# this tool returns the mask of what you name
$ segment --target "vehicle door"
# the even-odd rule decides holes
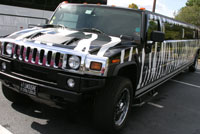
[[[141,88],[151,83],[161,77],[162,70],[162,66],[164,62],[163,59],[164,54],[160,52],[163,50],[163,43],[151,41],[151,32],[156,31],[161,31],[161,29],[160,18],[156,16],[152,15],[150,15],[146,18],[148,18],[147,26],[146,41],[144,49],[144,53],[141,59],[142,60],[144,61],[144,65],[143,65],[141,73],[143,73],[140,78],[139,81],[137,89]]]

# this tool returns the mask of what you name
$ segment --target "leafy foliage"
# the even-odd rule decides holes
[[[128,8],[129,6],[129,8],[138,9],[138,6],[136,4],[132,3],[133,4],[129,4]]]
[[[192,6],[197,5],[195,6],[200,6],[200,0],[188,0],[186,4],[186,6]]]
[[[185,7],[181,8],[177,14],[175,15],[175,19],[188,23],[193,24],[197,26],[200,26],[200,0],[188,0]]]

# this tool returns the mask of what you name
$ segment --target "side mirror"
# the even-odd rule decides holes
[[[165,34],[163,32],[159,31],[152,31],[150,36],[152,41],[155,42],[163,42],[165,38]]]

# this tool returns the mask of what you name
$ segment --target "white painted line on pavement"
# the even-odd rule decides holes
[[[150,102],[146,103],[153,106],[154,106],[158,108],[164,108],[164,106]]]
[[[190,86],[197,88],[200,88],[200,86],[188,83],[176,80],[172,79],[170,81],[176,82],[182,84]]]
[[[12,133],[2,126],[0,124],[0,134],[14,134]]]

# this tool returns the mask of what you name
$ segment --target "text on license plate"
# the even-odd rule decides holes
[[[23,82],[21,83],[20,92],[32,95],[36,96],[37,92],[37,86],[35,85]]]

